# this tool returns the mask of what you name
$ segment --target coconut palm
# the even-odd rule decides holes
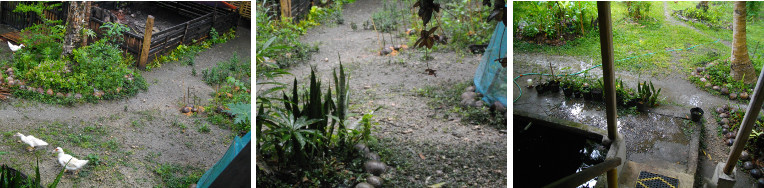
[[[752,63],[749,57],[746,41],[746,2],[742,1],[737,2],[734,2],[733,25],[733,34],[732,53],[730,57],[731,72],[730,75],[736,80],[741,80],[747,84],[752,84],[758,81]]]

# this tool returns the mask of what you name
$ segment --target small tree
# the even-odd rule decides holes
[[[73,49],[86,45],[87,40],[83,34],[83,29],[87,28],[89,20],[89,15],[91,2],[85,1],[81,2],[77,1],[71,1],[69,3],[67,19],[66,27],[63,44],[63,50],[61,54],[62,56],[66,56],[72,53]]]
[[[734,2],[733,25],[733,31],[732,52],[730,58],[730,63],[731,69],[730,74],[734,80],[742,81],[747,84],[751,84],[756,83],[758,79],[748,53],[746,38],[746,2],[742,1]]]

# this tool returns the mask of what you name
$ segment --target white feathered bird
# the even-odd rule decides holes
[[[48,143],[31,135],[28,135],[26,136],[20,133],[17,133],[13,136],[17,136],[21,138],[19,139],[30,146],[26,148],[28,151],[32,151],[35,147],[40,146],[44,146],[48,145]]]
[[[75,171],[74,173],[78,172],[78,170],[82,168],[86,164],[88,163],[88,160],[80,160],[76,158],[75,158],[68,154],[65,154],[62,148],[58,147],[53,150],[58,153],[58,161],[60,165],[65,167],[65,169],[71,171]]]
[[[13,52],[17,51],[24,47],[24,45],[23,44],[16,46],[18,45],[13,45],[9,40],[8,43],[9,47],[12,51]]]

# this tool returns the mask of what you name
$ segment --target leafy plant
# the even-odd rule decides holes
[[[35,188],[40,187],[41,181],[41,177],[39,169],[39,156],[35,155],[36,162],[35,171],[35,177],[29,177],[24,175],[20,172],[7,166],[8,165],[3,165],[0,168],[0,187],[26,188]],[[62,168],[54,180],[46,187],[51,188],[56,188],[60,180],[63,175],[65,168]]]
[[[662,88],[660,88],[656,91],[654,86],[652,82],[651,81],[648,85],[647,81],[642,82],[644,83],[639,83],[638,86],[638,94],[636,97],[638,100],[649,107],[656,106],[658,105],[657,100],[660,95]]]
[[[130,28],[123,24],[111,22],[105,22],[100,28],[106,31],[105,32],[104,34],[107,39],[111,42],[115,44],[118,42],[120,42],[124,41],[123,33],[125,32],[129,32]]]
[[[642,20],[648,18],[649,13],[651,8],[651,2],[637,1],[628,1],[626,2],[627,6],[628,15],[636,20]]]
[[[233,77],[239,79],[250,76],[250,61],[244,62],[240,60],[238,55],[234,52],[233,56],[227,61],[223,61],[218,63],[216,67],[206,69],[202,71],[202,77],[206,84],[220,84],[226,81],[228,77]]]
[[[322,136],[317,130],[311,129],[305,129],[310,125],[321,120],[318,119],[312,119],[308,120],[306,116],[296,117],[294,113],[288,110],[284,111],[277,110],[275,116],[269,116],[266,120],[269,129],[265,131],[265,134],[272,135],[273,140],[271,142],[267,142],[262,146],[266,148],[273,147],[277,153],[281,164],[289,164],[286,162],[295,162],[299,164],[305,164],[308,153],[305,150],[305,145],[316,147],[316,138],[321,138]]]

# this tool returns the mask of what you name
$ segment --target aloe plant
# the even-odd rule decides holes
[[[637,99],[641,102],[648,105],[649,106],[653,106],[657,104],[657,100],[660,95],[660,93],[662,89],[660,87],[657,91],[651,81],[648,85],[647,81],[643,81],[645,82],[638,84],[638,92]]]

